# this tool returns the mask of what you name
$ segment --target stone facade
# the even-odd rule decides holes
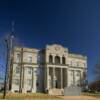
[[[39,50],[31,48],[24,48],[16,47],[14,48],[12,68],[12,74],[10,78],[8,79],[12,80],[9,84],[10,90],[13,92],[25,92],[23,93],[30,92],[44,92],[48,91],[49,94],[49,91],[53,93],[53,90],[57,90],[61,91],[66,87],[73,85],[81,86],[81,83],[87,78],[85,77],[84,79],[84,74],[88,73],[87,72],[87,57],[82,55],[74,54],[69,53],[68,49],[62,46],[57,44],[52,44],[54,45],[46,45],[45,49]]]

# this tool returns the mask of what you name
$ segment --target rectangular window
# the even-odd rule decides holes
[[[71,70],[70,73],[71,76],[73,76],[73,70]]]
[[[77,62],[77,67],[79,67],[79,62]]]
[[[17,57],[17,62],[20,62],[21,58],[21,56],[18,52]]]
[[[73,64],[72,60],[71,62],[70,60],[69,65],[72,66]]]
[[[87,64],[83,63],[83,67],[86,67],[86,65]]]
[[[20,83],[19,79],[15,79],[15,85],[19,85]]]
[[[28,62],[31,63],[32,63],[32,57],[30,55],[28,58]]]
[[[30,87],[32,84],[32,80],[31,79],[27,79],[27,82]]]
[[[37,59],[37,63],[41,62],[40,57],[38,54]]]
[[[78,76],[80,76],[80,71],[76,71],[76,76],[80,77]]]
[[[32,74],[32,68],[28,68],[28,74]]]

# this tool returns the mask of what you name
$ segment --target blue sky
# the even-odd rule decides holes
[[[93,80],[94,75],[93,74],[93,70],[95,66],[95,64],[99,62],[100,60],[100,48],[99,44],[100,40],[100,0],[0,0],[0,37],[1,37],[5,34],[10,32],[11,30],[11,21],[15,20],[15,37],[19,39],[23,44],[29,47],[40,48],[44,48],[46,44],[51,44],[55,43],[60,44],[68,48],[71,52],[75,53],[79,53],[85,55],[87,55],[88,59],[88,76],[89,82]],[[1,55],[0,62],[4,64],[4,62]],[[0,50],[2,51],[2,47]]]

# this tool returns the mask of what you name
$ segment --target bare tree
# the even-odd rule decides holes
[[[89,84],[90,91],[91,89],[93,92],[98,91],[100,91],[100,63],[97,63],[95,66],[93,71],[94,77],[95,78],[94,81]]]
[[[94,72],[95,80],[98,80],[96,81],[100,80],[100,63],[98,63],[95,65]]]
[[[89,84],[89,89],[93,91],[93,92],[98,91],[100,92],[100,80],[97,80],[93,81],[93,82]]]

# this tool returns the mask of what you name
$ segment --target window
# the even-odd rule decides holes
[[[17,61],[20,62],[21,58],[21,56],[18,52],[17,57]]]
[[[72,66],[76,67],[77,65],[76,61],[73,60],[72,62]]]
[[[19,85],[20,83],[19,79],[15,79],[15,85]]]
[[[62,57],[62,64],[65,64],[65,57]]]
[[[28,68],[28,74],[32,74],[32,68]]]
[[[77,80],[76,83],[77,86],[80,86],[80,80]]]
[[[83,72],[83,79],[86,79],[87,73],[85,72]]]
[[[38,63],[41,62],[41,58],[39,54],[37,56],[37,61]]]
[[[27,82],[30,87],[32,84],[32,80],[31,79],[27,79]]]
[[[69,61],[69,65],[72,66],[73,64],[73,62],[71,61]]]
[[[86,65],[87,64],[83,63],[83,67],[86,67]]]
[[[28,59],[29,63],[32,63],[32,56],[29,56]]]
[[[77,67],[79,67],[79,62],[77,62]]]
[[[49,57],[49,63],[53,63],[53,58],[51,54]]]
[[[80,76],[80,71],[77,71],[76,76]]]
[[[18,65],[16,68],[16,73],[19,74],[20,72],[20,67]]]
[[[73,76],[73,70],[71,70],[70,73],[71,76]]]
[[[60,64],[60,58],[61,57],[57,56],[55,58],[55,64]]]
[[[71,80],[71,86],[73,86],[73,80]]]

